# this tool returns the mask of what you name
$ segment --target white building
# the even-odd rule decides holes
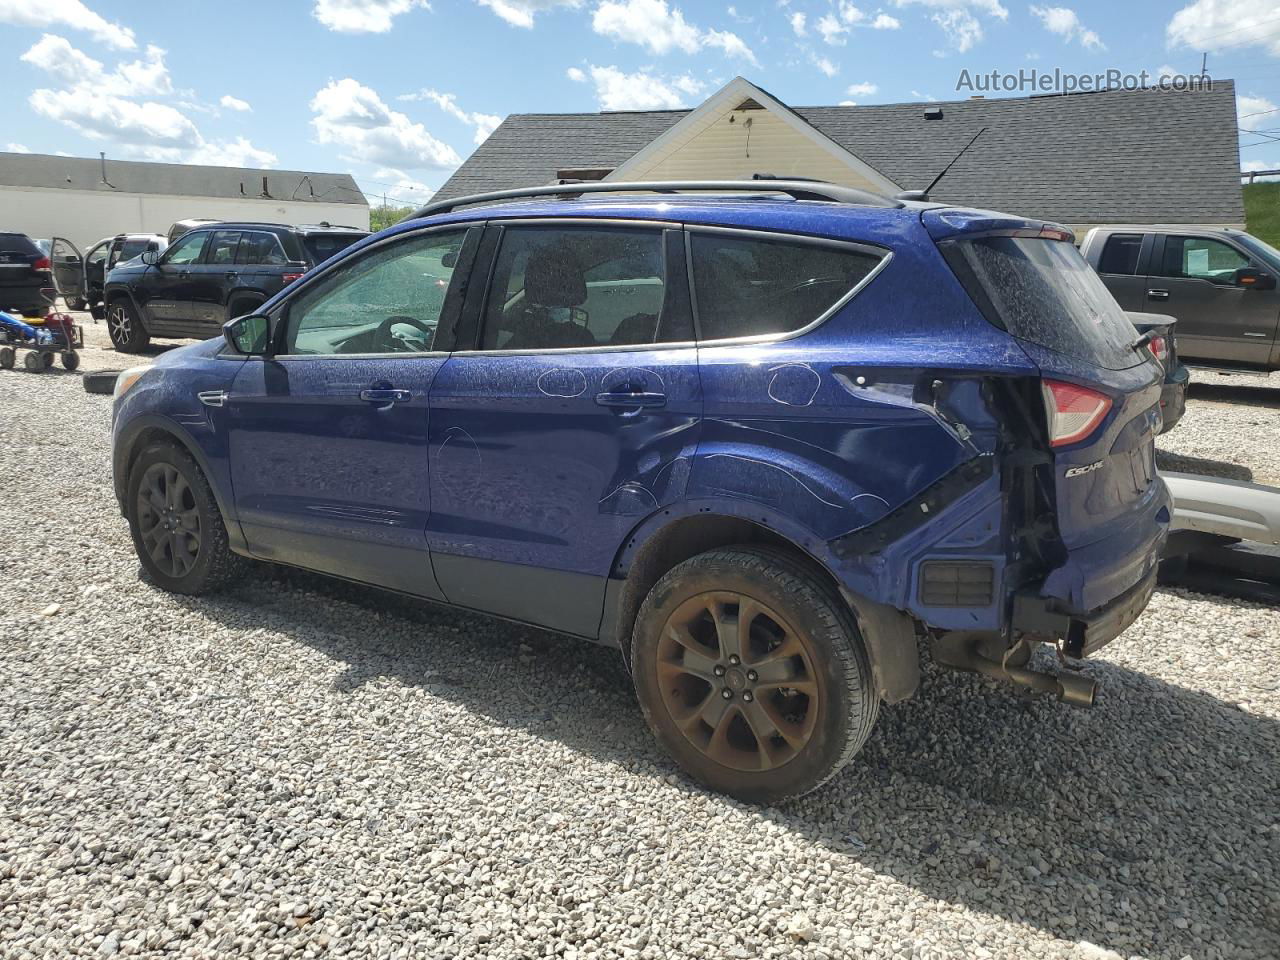
[[[72,240],[83,250],[99,239],[122,232],[167,233],[171,224],[180,219],[200,218],[297,224],[326,222],[369,229],[369,204],[350,175],[78,158],[36,154],[0,153],[0,231],[22,232],[36,239],[60,236]]]

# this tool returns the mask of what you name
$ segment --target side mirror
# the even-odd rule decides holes
[[[146,265],[156,265],[159,259],[160,253],[153,249],[149,249],[140,254],[140,258]]]
[[[1239,268],[1235,273],[1235,285],[1246,289],[1263,290],[1271,290],[1276,288],[1276,277],[1253,267]]]
[[[235,353],[246,356],[266,356],[270,354],[270,320],[265,314],[250,314],[227,322],[223,327],[223,337],[227,344]]]

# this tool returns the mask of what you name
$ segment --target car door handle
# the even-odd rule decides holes
[[[1148,299],[1167,299],[1169,296],[1169,291],[1165,289],[1152,288],[1154,289],[1148,289],[1147,293]]]
[[[652,408],[664,406],[667,398],[665,394],[656,392],[638,391],[618,391],[616,392],[603,392],[596,395],[595,401],[598,405],[613,407],[643,407]]]
[[[408,402],[411,398],[410,390],[387,388],[369,388],[361,390],[359,396],[362,401],[389,405],[398,402]]]
[[[1243,334],[1244,336],[1256,338],[1269,338],[1269,334],[1262,332],[1253,332],[1245,331]]]
[[[230,271],[225,274],[226,279],[233,280],[238,277],[238,272],[234,271]]]

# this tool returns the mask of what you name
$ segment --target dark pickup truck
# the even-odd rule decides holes
[[[1235,229],[1186,226],[1112,226],[1095,227],[1085,235],[1080,250],[1125,311],[1154,311],[1176,317],[1177,349],[1183,360],[1191,365],[1264,372],[1280,369],[1280,343],[1276,340],[1280,318],[1280,290],[1276,289],[1280,268],[1280,251],[1253,236]]]

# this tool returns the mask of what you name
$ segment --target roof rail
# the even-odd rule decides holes
[[[867,191],[818,181],[775,179],[758,180],[621,182],[603,181],[563,183],[482,193],[426,204],[415,210],[409,220],[452,211],[461,207],[512,199],[535,197],[574,197],[586,193],[610,193],[633,192],[658,193],[703,192],[783,193],[797,200],[814,200],[875,207],[903,207],[902,202]]]

